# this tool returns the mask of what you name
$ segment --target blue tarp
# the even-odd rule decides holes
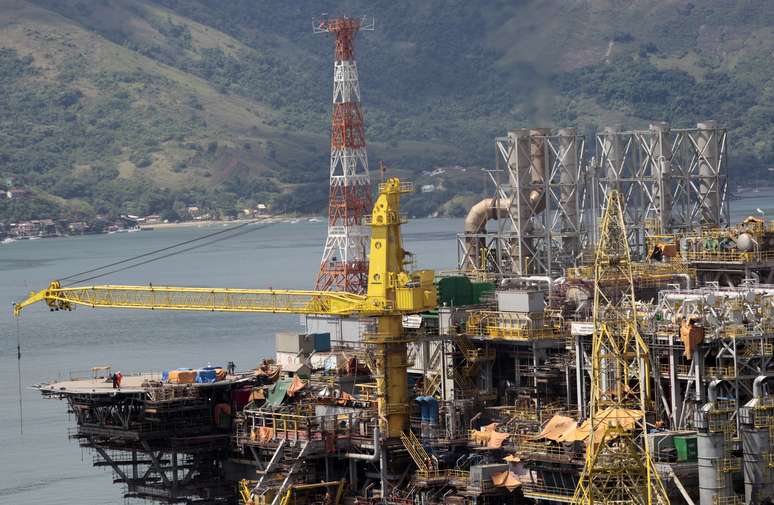
[[[197,370],[196,383],[213,383],[217,381],[216,372],[216,367],[205,367]]]

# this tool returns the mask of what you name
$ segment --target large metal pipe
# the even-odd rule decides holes
[[[562,243],[563,252],[570,257],[578,254],[578,233],[580,226],[578,219],[578,194],[579,190],[577,164],[577,136],[575,128],[564,128],[559,130],[559,156],[561,164],[560,179],[560,204],[563,210],[562,221],[562,232],[563,236]]]
[[[374,422],[373,443],[373,454],[353,453],[346,453],[345,457],[350,459],[367,461],[372,462],[380,461],[379,460],[381,453],[380,437],[380,433],[379,429],[378,422]]]
[[[719,165],[719,134],[716,121],[697,122],[696,148],[699,166],[699,177],[700,177],[698,194],[700,201],[702,226],[720,226],[720,212],[719,190],[717,186]]]
[[[757,376],[753,383],[753,398],[740,411],[740,435],[742,444],[744,484],[745,488],[745,503],[752,505],[762,504],[774,498],[774,480],[767,455],[771,446],[771,439],[768,426],[756,422],[756,412],[765,395],[764,386],[768,376]]]
[[[717,387],[724,381],[721,379],[715,379],[710,382],[708,386],[708,399],[711,404],[714,404],[718,399]]]
[[[753,398],[761,400],[764,396],[764,389],[765,383],[770,376],[762,375],[755,378],[753,385]]]
[[[503,199],[487,198],[480,201],[471,207],[465,219],[464,226],[464,231],[466,235],[466,253],[469,259],[464,263],[468,268],[473,265],[475,269],[482,268],[482,251],[486,246],[484,237],[475,235],[480,235],[486,232],[486,228],[487,222],[491,219],[498,219],[507,217],[511,206],[511,199]]]
[[[466,234],[473,233],[483,233],[486,229],[487,222],[491,219],[497,219],[507,217],[511,203],[511,199],[503,199],[487,198],[478,202],[471,207],[465,219],[464,226],[464,230]]]
[[[650,147],[651,151],[651,174],[653,178],[652,195],[657,208],[657,217],[661,233],[666,233],[670,230],[672,207],[671,168],[672,158],[670,126],[668,122],[655,122],[650,125],[651,137]]]

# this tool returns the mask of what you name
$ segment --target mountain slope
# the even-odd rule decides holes
[[[491,166],[493,137],[515,126],[576,125],[589,134],[607,123],[644,128],[650,120],[668,120],[681,127],[712,117],[731,129],[733,170],[743,170],[747,177],[762,178],[774,163],[774,72],[766,62],[774,47],[773,16],[765,2],[709,0],[694,4],[669,0],[626,2],[614,0],[487,2],[480,1],[372,2],[164,0],[123,1],[39,0],[0,0],[0,135],[9,141],[0,144],[0,184],[30,188],[33,195],[17,202],[0,200],[0,221],[36,217],[90,218],[96,214],[178,212],[190,204],[229,214],[260,202],[271,202],[278,211],[317,212],[325,208],[332,64],[332,39],[311,34],[311,17],[321,12],[375,15],[377,30],[358,36],[357,51],[372,166],[381,158],[396,172],[447,188],[430,200],[414,199],[409,208],[420,214],[440,207],[461,213],[465,206],[448,201],[459,192],[472,198],[484,189],[482,177],[471,187],[417,173],[439,165]]]

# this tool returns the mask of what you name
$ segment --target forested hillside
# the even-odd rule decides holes
[[[577,126],[588,135],[607,123],[645,128],[650,120],[669,120],[676,126],[691,126],[698,120],[716,119],[731,130],[731,171],[749,180],[763,179],[774,161],[774,72],[769,62],[774,46],[774,11],[766,1],[707,0],[702,2],[590,0],[367,2],[220,0],[0,0],[0,188],[26,188],[25,198],[0,199],[0,221],[35,218],[89,219],[97,215],[158,213],[172,219],[192,204],[224,216],[266,202],[277,212],[322,212],[326,205],[333,40],[312,33],[312,18],[321,14],[373,14],[377,30],[358,35],[357,52],[372,167],[383,159],[392,171],[438,187],[431,198],[414,198],[408,205],[412,214],[459,213],[485,189],[485,179],[451,171],[439,176],[420,175],[438,166],[489,167],[493,162],[493,137],[518,126]]]

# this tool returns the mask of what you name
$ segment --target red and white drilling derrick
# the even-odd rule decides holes
[[[373,19],[340,17],[333,19],[324,18],[314,23],[314,33],[331,33],[335,35],[335,51],[331,147],[328,232],[315,289],[325,291],[336,290],[363,294],[367,289],[369,232],[363,221],[371,209],[371,189],[362,112],[360,106],[360,94],[357,67],[354,55],[354,37],[359,30],[373,30],[374,24]]]

